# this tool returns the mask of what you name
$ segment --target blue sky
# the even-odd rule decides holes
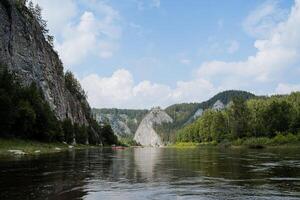
[[[246,90],[259,94],[287,93],[300,89],[300,84],[298,78],[300,74],[300,17],[299,0],[230,0],[226,1],[212,0],[81,0],[33,0],[43,6],[43,14],[48,23],[51,33],[56,37],[55,46],[66,68],[72,70],[81,82],[89,97],[89,101],[93,107],[146,108],[159,105],[164,107],[173,103],[190,102],[200,102],[207,99],[220,91],[228,89],[237,89]]]

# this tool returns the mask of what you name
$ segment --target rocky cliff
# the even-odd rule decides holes
[[[163,124],[164,123],[172,123],[173,119],[163,110],[158,107],[159,108],[154,108],[144,117],[139,126],[135,134],[134,139],[136,142],[144,146],[162,146],[163,144],[162,140],[155,130],[154,126]]]
[[[27,85],[34,82],[40,87],[47,101],[59,119],[62,120],[69,117],[73,123],[74,122],[81,124],[87,124],[87,115],[90,115],[89,105],[85,99],[79,100],[76,96],[71,94],[69,90],[65,87],[63,66],[58,54],[54,51],[52,47],[45,39],[41,26],[29,10],[22,4],[20,0],[0,0],[0,65],[7,66],[9,70],[15,72],[23,84]]]
[[[136,131],[140,123],[144,117],[148,112],[148,110],[144,110],[122,109],[97,109],[93,108],[93,114],[98,122],[103,123],[109,123],[111,126],[115,134],[120,138],[133,138]]]

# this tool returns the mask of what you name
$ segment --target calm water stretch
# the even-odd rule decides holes
[[[81,150],[34,157],[6,158],[0,159],[0,199],[6,200],[29,199],[53,199],[57,200],[68,199],[84,199],[88,200],[105,199],[128,199],[132,200],[149,199],[273,199],[300,199],[300,151],[296,148],[289,148],[254,150],[246,149],[217,149],[213,148],[191,149],[151,148],[130,148],[125,150],[97,149]]]

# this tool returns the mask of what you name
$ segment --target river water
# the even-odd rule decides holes
[[[158,148],[129,148],[125,150],[114,150],[105,148],[98,149],[77,150],[48,155],[28,157],[0,158],[0,199],[6,200],[43,199],[63,200],[70,199],[83,199],[87,200],[118,199],[127,200],[155,199],[159,200],[170,199],[267,199],[273,200],[280,199],[300,199],[300,148],[281,148],[254,150],[248,149],[222,149],[212,148],[190,149]]]

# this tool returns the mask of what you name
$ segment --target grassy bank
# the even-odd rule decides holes
[[[218,144],[215,142],[205,142],[201,143],[189,142],[177,142],[179,143],[175,143],[168,146],[168,147],[183,148],[194,148],[206,146],[215,146]]]
[[[170,147],[183,148],[192,148],[204,146],[210,146],[231,147],[239,147],[260,148],[268,147],[287,146],[299,146],[300,148],[300,134],[295,135],[293,134],[288,134],[284,135],[279,133],[275,137],[271,138],[265,137],[253,137],[243,138],[232,141],[224,141],[220,143],[214,142],[216,141],[210,142],[199,143],[189,142],[180,142],[170,145]]]
[[[0,139],[0,155],[14,155],[18,154],[20,155],[24,154],[28,155],[39,154],[52,153],[69,150],[69,149],[73,149],[92,148],[96,146],[86,145],[74,145],[74,146],[62,143],[45,143],[34,141],[27,140],[13,139]]]
[[[272,138],[264,137],[254,137],[239,139],[232,142],[232,146],[247,146],[251,148],[255,148],[255,147],[259,148],[259,147],[278,146],[284,146],[286,145],[291,146],[291,145],[295,146],[299,145],[300,147],[300,134],[295,135],[291,134],[285,134],[287,135],[281,134],[277,134],[276,136]]]

